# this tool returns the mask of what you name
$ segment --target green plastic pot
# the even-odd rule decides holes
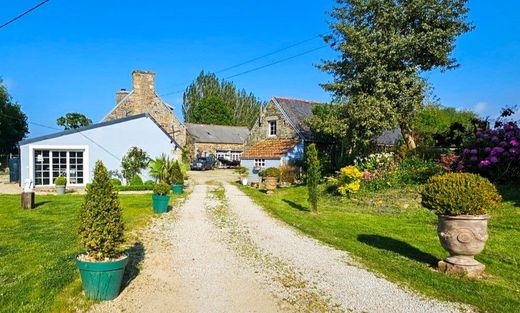
[[[172,184],[172,192],[175,194],[181,194],[183,193],[183,189],[184,185],[182,184]]]
[[[166,213],[168,210],[168,206],[170,198],[170,196],[166,195],[159,195],[155,194],[152,196],[153,202],[153,209],[154,213],[159,213],[157,214]]]
[[[76,265],[80,272],[83,288],[87,297],[94,300],[111,300],[116,298],[119,294],[122,280],[125,268],[128,262],[128,254],[123,259],[111,262],[87,262],[76,258]]]

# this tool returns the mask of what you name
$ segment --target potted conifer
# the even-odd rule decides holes
[[[59,195],[64,195],[66,191],[66,185],[67,181],[65,177],[61,176],[58,176],[55,180],[54,182],[56,190],[56,193]]]
[[[175,161],[172,168],[171,178],[172,186],[171,186],[173,194],[181,194],[183,193],[184,181],[184,175],[183,175],[178,161]]]
[[[167,212],[169,203],[170,197],[168,194],[170,190],[170,186],[163,182],[159,182],[161,183],[156,184],[153,189],[154,193],[152,197],[153,201],[153,209],[154,213],[159,213],[157,214],[165,213]]]
[[[487,225],[489,218],[488,212],[499,207],[501,198],[493,184],[485,178],[475,174],[465,173],[450,173],[431,178],[421,191],[422,199],[422,205],[426,208],[434,211],[438,216],[438,222],[437,233],[442,246],[451,255],[439,263],[439,269],[446,272],[463,274],[472,277],[478,277],[486,267],[473,258],[482,251],[488,238]]]
[[[248,168],[241,166],[240,166],[235,169],[235,171],[238,175],[239,173],[239,178],[242,185],[246,186],[248,182],[248,176],[249,172]]]
[[[128,256],[119,249],[124,240],[123,234],[124,226],[122,219],[122,211],[119,201],[118,194],[114,190],[107,170],[101,161],[97,161],[95,166],[93,182],[87,188],[87,192],[81,208],[79,233],[81,241],[87,252],[77,256],[76,264],[80,272],[84,290],[87,297],[96,300],[110,300],[116,298],[119,293],[124,270],[128,262]]]
[[[275,189],[276,190],[280,176],[280,170],[274,167],[270,167],[266,169],[266,170],[259,173],[259,176],[263,177],[263,182],[265,187],[267,191],[267,193],[273,193]]]

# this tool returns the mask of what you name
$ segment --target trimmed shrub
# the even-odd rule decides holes
[[[307,176],[308,200],[309,204],[310,202],[312,212],[317,212],[318,207],[318,203],[319,193],[318,187],[321,177],[321,167],[320,162],[318,158],[318,153],[315,144],[311,144],[307,147],[306,154]]]
[[[172,168],[172,184],[181,185],[184,183],[184,176],[181,169],[178,161],[175,161],[175,162]]]
[[[240,175],[241,176],[247,176],[247,175],[249,172],[248,168],[241,166],[235,168],[234,172]]]
[[[109,180],[111,181],[109,182],[111,182],[113,186],[121,186],[122,184],[121,180],[117,178],[113,178]]]
[[[422,201],[422,205],[426,208],[433,211],[438,215],[449,215],[453,216],[462,215],[480,215],[485,214],[489,211],[498,208],[502,199],[495,187],[489,180],[476,174],[462,173],[451,173],[432,177],[425,186],[421,189]]]
[[[163,182],[156,184],[153,188],[154,194],[161,195],[167,195],[169,192],[171,188],[171,186]]]
[[[68,183],[67,182],[66,178],[62,176],[58,176],[55,180],[54,183],[55,185],[60,186],[64,186]]]
[[[144,182],[144,185],[147,186],[152,186],[156,183],[152,180],[148,180]]]
[[[270,167],[260,172],[259,175],[261,177],[274,177],[278,179],[280,178],[280,169],[274,167]]]
[[[119,201],[118,194],[113,189],[107,170],[101,161],[97,161],[95,167],[93,181],[87,189],[87,193],[81,206],[79,235],[88,255],[96,260],[100,261],[111,258],[117,258],[120,254],[120,246],[124,240],[123,232],[124,228],[122,217],[122,210]]]
[[[129,185],[134,186],[139,185],[143,185],[143,181],[141,177],[137,175],[133,176],[131,180]]]
[[[114,189],[120,191],[149,191],[153,190],[154,186],[153,184],[151,185],[135,185],[119,186],[115,186]]]

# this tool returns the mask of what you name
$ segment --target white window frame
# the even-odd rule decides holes
[[[68,169],[67,171],[67,183],[69,186],[76,187],[85,186],[90,180],[90,174],[89,151],[89,146],[85,145],[29,145],[29,178],[35,183],[34,172],[34,154],[35,150],[49,150],[50,156],[50,160],[51,172],[52,170],[52,151],[67,151],[67,168],[69,168],[69,151],[79,151],[83,152],[83,184],[69,184],[69,175]],[[55,186],[51,178],[49,185],[39,185],[36,187],[46,187]]]
[[[276,137],[278,133],[278,129],[277,120],[269,120],[267,124],[267,133],[268,137]],[[274,133],[272,132],[273,128],[272,126],[274,123]]]
[[[263,159],[254,159],[254,167],[259,168],[264,168],[266,167],[265,162],[267,160]]]

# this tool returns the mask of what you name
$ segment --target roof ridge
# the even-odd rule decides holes
[[[273,96],[273,98],[278,99],[290,100],[294,100],[304,102],[315,104],[319,104],[324,102],[309,100],[298,98],[289,97]]]
[[[249,128],[246,126],[228,125],[209,124],[193,123],[184,123],[187,125],[194,125],[209,126],[213,126],[226,127],[243,128]]]

